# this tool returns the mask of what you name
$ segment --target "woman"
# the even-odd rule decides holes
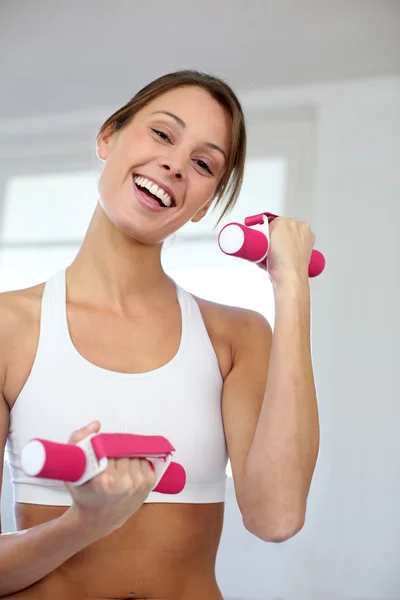
[[[318,418],[310,351],[310,311],[308,265],[315,237],[307,224],[288,219],[275,219],[272,229],[268,271],[274,285],[276,317],[274,339],[269,325],[259,313],[212,303],[190,295],[164,273],[160,258],[163,241],[189,221],[199,222],[214,202],[225,213],[235,203],[243,177],[245,130],[241,106],[231,89],[221,80],[197,72],[183,71],[164,76],[147,86],[103,124],[97,139],[97,155],[104,164],[98,185],[99,201],[81,249],[72,264],[45,283],[29,289],[2,294],[0,326],[1,444],[8,442],[18,532],[0,536],[0,592],[2,597],[64,600],[99,599],[221,600],[215,576],[215,561],[222,528],[225,492],[225,469],[229,453],[237,498],[245,528],[264,541],[282,541],[294,535],[303,526],[307,498],[318,450]],[[20,449],[34,436],[75,443],[101,427],[101,431],[165,435],[177,450],[173,458],[186,468],[186,487],[178,496],[152,492],[155,477],[147,461],[135,459],[111,460],[107,471],[80,487],[27,477],[20,468]]]

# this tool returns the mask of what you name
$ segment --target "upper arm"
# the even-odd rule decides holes
[[[231,370],[225,379],[223,391],[222,404],[223,419],[228,451],[231,464],[236,495],[239,507],[243,516],[245,509],[243,500],[244,490],[244,476],[247,458],[254,436],[261,409],[266,387],[270,354],[272,342],[272,330],[268,322],[261,314],[251,311],[239,311],[234,329],[233,348],[233,364]]]
[[[0,498],[1,500],[5,447],[9,429],[10,416],[10,408],[7,402],[5,389],[6,385],[7,367],[10,359],[13,342],[16,333],[21,322],[21,314],[20,303],[15,295],[11,292],[0,294]],[[0,512],[0,534],[1,532],[1,510]]]
[[[9,427],[9,409],[8,405],[2,395],[0,390],[0,502],[1,500],[1,496],[3,476],[4,457],[4,453]],[[1,514],[0,510],[0,534],[2,533]]]

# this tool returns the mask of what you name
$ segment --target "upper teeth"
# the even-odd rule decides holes
[[[172,199],[170,195],[156,184],[150,180],[145,177],[141,176],[134,177],[134,181],[138,186],[144,187],[154,195],[158,197],[165,206],[169,207],[172,203]]]

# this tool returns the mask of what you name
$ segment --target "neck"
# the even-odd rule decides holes
[[[161,256],[162,244],[152,245],[142,244],[131,238],[114,226],[105,214],[101,206],[97,205],[83,243],[76,257],[68,269],[68,286],[75,299],[81,298],[94,297],[98,303],[111,305],[118,310],[123,309],[134,300],[136,306],[145,306],[152,298],[156,301],[166,294],[175,294],[175,286],[163,270],[161,262]]]

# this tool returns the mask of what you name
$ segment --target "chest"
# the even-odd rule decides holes
[[[179,306],[166,308],[156,314],[143,314],[128,318],[72,306],[68,306],[67,311],[68,335],[74,348],[84,359],[100,368],[119,373],[143,373],[155,370],[170,362],[179,350],[182,334],[182,318]],[[40,331],[40,302],[35,308],[31,326],[18,334],[18,340],[10,340],[10,354],[5,389],[5,395],[8,403],[12,409],[31,372],[37,351]],[[231,367],[232,361],[231,349],[228,338],[221,330],[221,324],[206,303],[200,309],[205,328],[218,361],[221,376],[224,380]]]
[[[78,353],[91,363],[106,370],[123,373],[142,373],[152,371],[170,362],[177,353],[181,342],[182,330],[182,321],[179,307],[167,308],[163,311],[156,314],[140,314],[129,318],[113,314],[108,314],[71,307],[68,313],[68,332],[72,343]]]

